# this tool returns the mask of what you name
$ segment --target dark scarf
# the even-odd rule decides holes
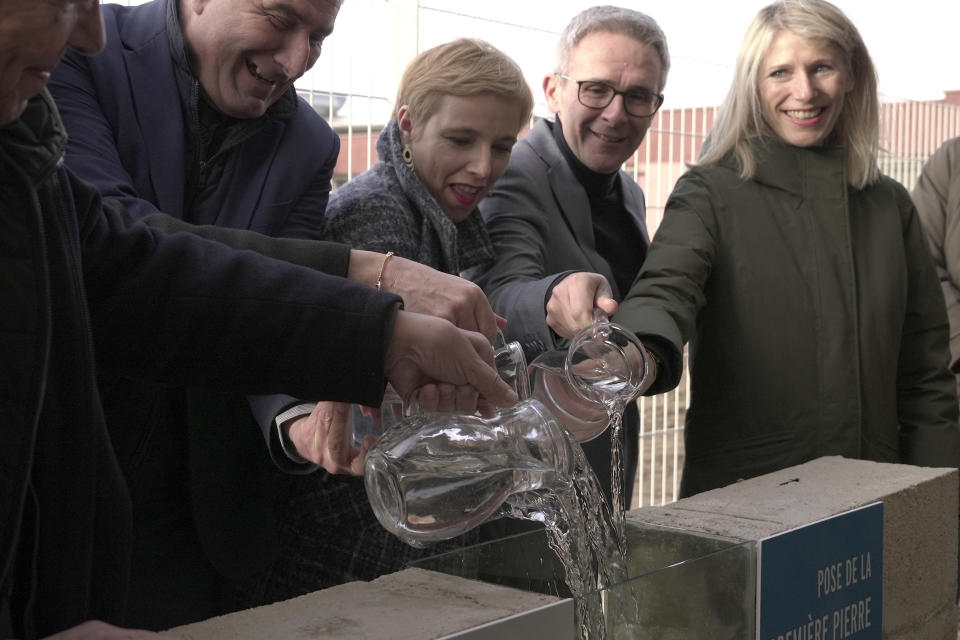
[[[66,145],[66,133],[52,98],[46,89],[38,95],[30,99],[25,110],[18,119],[10,123],[0,126],[0,156],[7,162],[14,163],[32,182],[35,187],[47,179],[61,165]],[[0,179],[0,185],[6,183],[8,176],[4,175]]]
[[[646,249],[643,237],[624,207],[619,170],[606,175],[596,172],[585,166],[575,155],[566,143],[559,116],[551,127],[556,142],[575,176],[586,192],[590,206],[596,250],[609,263],[621,296],[626,295],[636,276],[645,257]]]

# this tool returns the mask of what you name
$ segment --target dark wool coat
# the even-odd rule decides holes
[[[61,167],[66,138],[49,94],[33,98],[19,121],[0,127],[0,297],[11,311],[0,316],[0,612],[9,608],[16,637],[47,635],[93,617],[121,623],[130,549],[130,503],[107,433],[96,385],[94,361],[105,370],[171,384],[190,384],[240,392],[274,393],[284,391],[310,397],[330,393],[354,402],[377,405],[384,389],[383,364],[389,328],[400,301],[396,296],[245,251],[239,252],[188,233],[166,234],[132,222],[103,205],[97,192]]]

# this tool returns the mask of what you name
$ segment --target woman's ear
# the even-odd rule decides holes
[[[411,141],[413,130],[413,123],[408,105],[403,105],[398,109],[397,116],[398,126],[404,143],[408,143]]]

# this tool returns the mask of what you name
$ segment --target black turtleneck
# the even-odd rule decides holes
[[[563,135],[561,122],[558,117],[551,127],[557,144],[578,181],[583,186],[589,200],[596,251],[609,263],[621,296],[626,294],[633,282],[645,257],[646,249],[644,241],[632,218],[624,207],[619,171],[606,174],[596,172],[585,166],[569,148]]]

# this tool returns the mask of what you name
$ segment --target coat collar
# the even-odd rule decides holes
[[[754,143],[756,163],[756,172],[753,179],[761,184],[806,197],[833,199],[846,192],[845,148],[838,146],[806,147],[797,147],[772,138],[759,138]]]

